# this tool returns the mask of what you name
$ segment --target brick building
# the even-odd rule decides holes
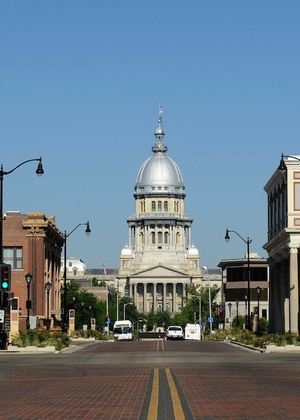
[[[36,316],[40,326],[45,325],[47,316],[47,293],[45,289],[45,285],[48,281],[52,284],[49,295],[49,313],[60,318],[59,312],[61,307],[60,278],[60,264],[62,247],[64,243],[64,238],[62,233],[55,224],[55,217],[48,217],[42,212],[31,212],[27,214],[22,214],[19,212],[8,212],[4,215],[3,226],[3,259],[4,263],[11,264],[12,269],[11,273],[12,283],[11,291],[14,292],[14,306],[12,307],[10,316],[11,320],[10,331],[17,331],[17,324],[19,324],[21,330],[25,330],[27,314],[26,303],[28,290],[25,275],[28,273],[32,274],[32,278],[29,291],[31,303],[30,316]],[[19,314],[19,308],[22,308],[21,314]]]

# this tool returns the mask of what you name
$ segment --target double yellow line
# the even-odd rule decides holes
[[[153,384],[150,402],[147,420],[156,420],[157,418],[158,407],[159,399],[159,370],[155,368],[153,378]],[[170,390],[175,418],[177,420],[185,420],[185,416],[183,412],[179,396],[172,376],[169,368],[166,369],[166,374]]]

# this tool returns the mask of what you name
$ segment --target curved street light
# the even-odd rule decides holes
[[[68,329],[67,316],[67,266],[66,268],[67,253],[66,249],[67,239],[78,227],[83,225],[87,227],[86,228],[85,232],[87,236],[89,236],[91,232],[89,222],[88,220],[86,223],[82,223],[78,224],[75,228],[68,233],[68,235],[66,231],[64,233],[64,282],[63,286],[64,290],[63,297],[63,320],[62,331],[66,333]]]
[[[278,169],[278,170],[282,170],[283,171],[287,170],[287,168],[284,158],[292,158],[297,160],[300,161],[300,158],[295,156],[287,155],[283,155],[283,154],[282,152],[281,157],[280,163]]]
[[[37,175],[40,176],[44,174],[44,172],[42,164],[42,158],[40,157],[41,158],[30,159],[23,162],[18,165],[11,170],[9,171],[4,171],[3,168],[3,164],[1,164],[0,175],[0,264],[4,263],[3,262],[3,186],[4,176],[11,174],[13,172],[21,166],[29,162],[35,161],[39,161],[38,166],[36,172]]]
[[[226,229],[225,241],[229,243],[230,238],[229,233],[232,232],[236,234],[247,246],[247,286],[248,292],[247,290],[248,301],[247,316],[247,320],[246,325],[248,330],[250,330],[250,303],[251,299],[250,290],[250,245],[252,241],[248,236],[246,241],[237,231],[231,230]]]

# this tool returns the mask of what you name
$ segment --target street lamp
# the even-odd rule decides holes
[[[52,284],[48,281],[45,285],[45,288],[47,292],[47,323],[46,327],[47,325],[47,330],[51,329],[50,328],[50,312],[49,299],[49,295]]]
[[[257,293],[258,307],[258,313],[257,328],[257,332],[259,336],[260,333],[260,312],[259,308],[260,298],[260,293],[262,289],[261,289],[258,285],[256,289]]]
[[[229,232],[233,232],[234,233],[241,239],[246,243],[247,247],[247,286],[248,292],[247,290],[248,302],[248,308],[246,325],[248,330],[250,330],[250,303],[251,299],[250,290],[250,245],[252,241],[248,236],[246,241],[240,234],[233,230],[230,230],[226,229],[225,242],[229,242],[230,239]]]
[[[63,332],[67,332],[68,328],[67,321],[67,266],[66,268],[67,253],[66,249],[67,239],[78,227],[83,225],[87,226],[85,232],[87,236],[89,236],[91,232],[89,222],[85,223],[81,223],[77,225],[74,229],[67,234],[65,230],[64,235],[64,283],[63,288],[64,286],[63,303],[63,324],[62,328]]]
[[[239,312],[238,314],[239,301],[240,300],[236,299],[236,305],[237,319],[237,329],[239,326],[239,317],[238,319]]]
[[[83,300],[81,303],[82,307],[81,311],[82,319],[82,329],[83,329],[84,315],[83,317],[84,311],[84,307],[85,303]]]
[[[125,314],[125,309],[127,305],[133,305],[133,303],[131,302],[127,303],[125,303],[124,306],[123,310],[124,316],[124,321],[126,319]]]
[[[287,169],[286,162],[285,164],[284,158],[292,158],[297,160],[300,161],[300,158],[295,156],[287,155],[283,155],[282,153],[280,163],[278,169],[279,170],[286,171]]]
[[[28,331],[30,329],[30,325],[29,312],[31,308],[30,291],[30,284],[32,279],[32,275],[29,273],[27,273],[25,277],[25,278],[27,285],[27,299],[26,304],[27,314],[26,327]]]
[[[228,305],[229,311],[229,315],[230,329],[231,327],[231,317],[232,303],[230,303]]]
[[[192,295],[191,297],[195,297],[199,299],[199,318],[200,334],[201,332],[202,325],[201,314],[201,296],[196,295]]]
[[[16,170],[16,169],[25,164],[29,162],[35,161],[39,161],[36,173],[39,176],[43,175],[44,172],[42,164],[42,158],[40,157],[41,158],[31,159],[27,160],[21,163],[11,170],[9,171],[4,171],[3,168],[3,164],[1,164],[0,175],[0,264],[4,263],[3,262],[3,186],[4,176],[10,174]]]
[[[247,320],[247,301],[248,297],[246,293],[245,295],[245,317]]]

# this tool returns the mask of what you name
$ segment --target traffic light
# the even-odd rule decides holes
[[[13,292],[3,292],[3,307],[6,308],[10,306],[12,307],[13,306],[14,294]]]
[[[0,267],[1,276],[0,289],[2,291],[10,291],[11,287],[11,265],[7,264],[1,264]]]

